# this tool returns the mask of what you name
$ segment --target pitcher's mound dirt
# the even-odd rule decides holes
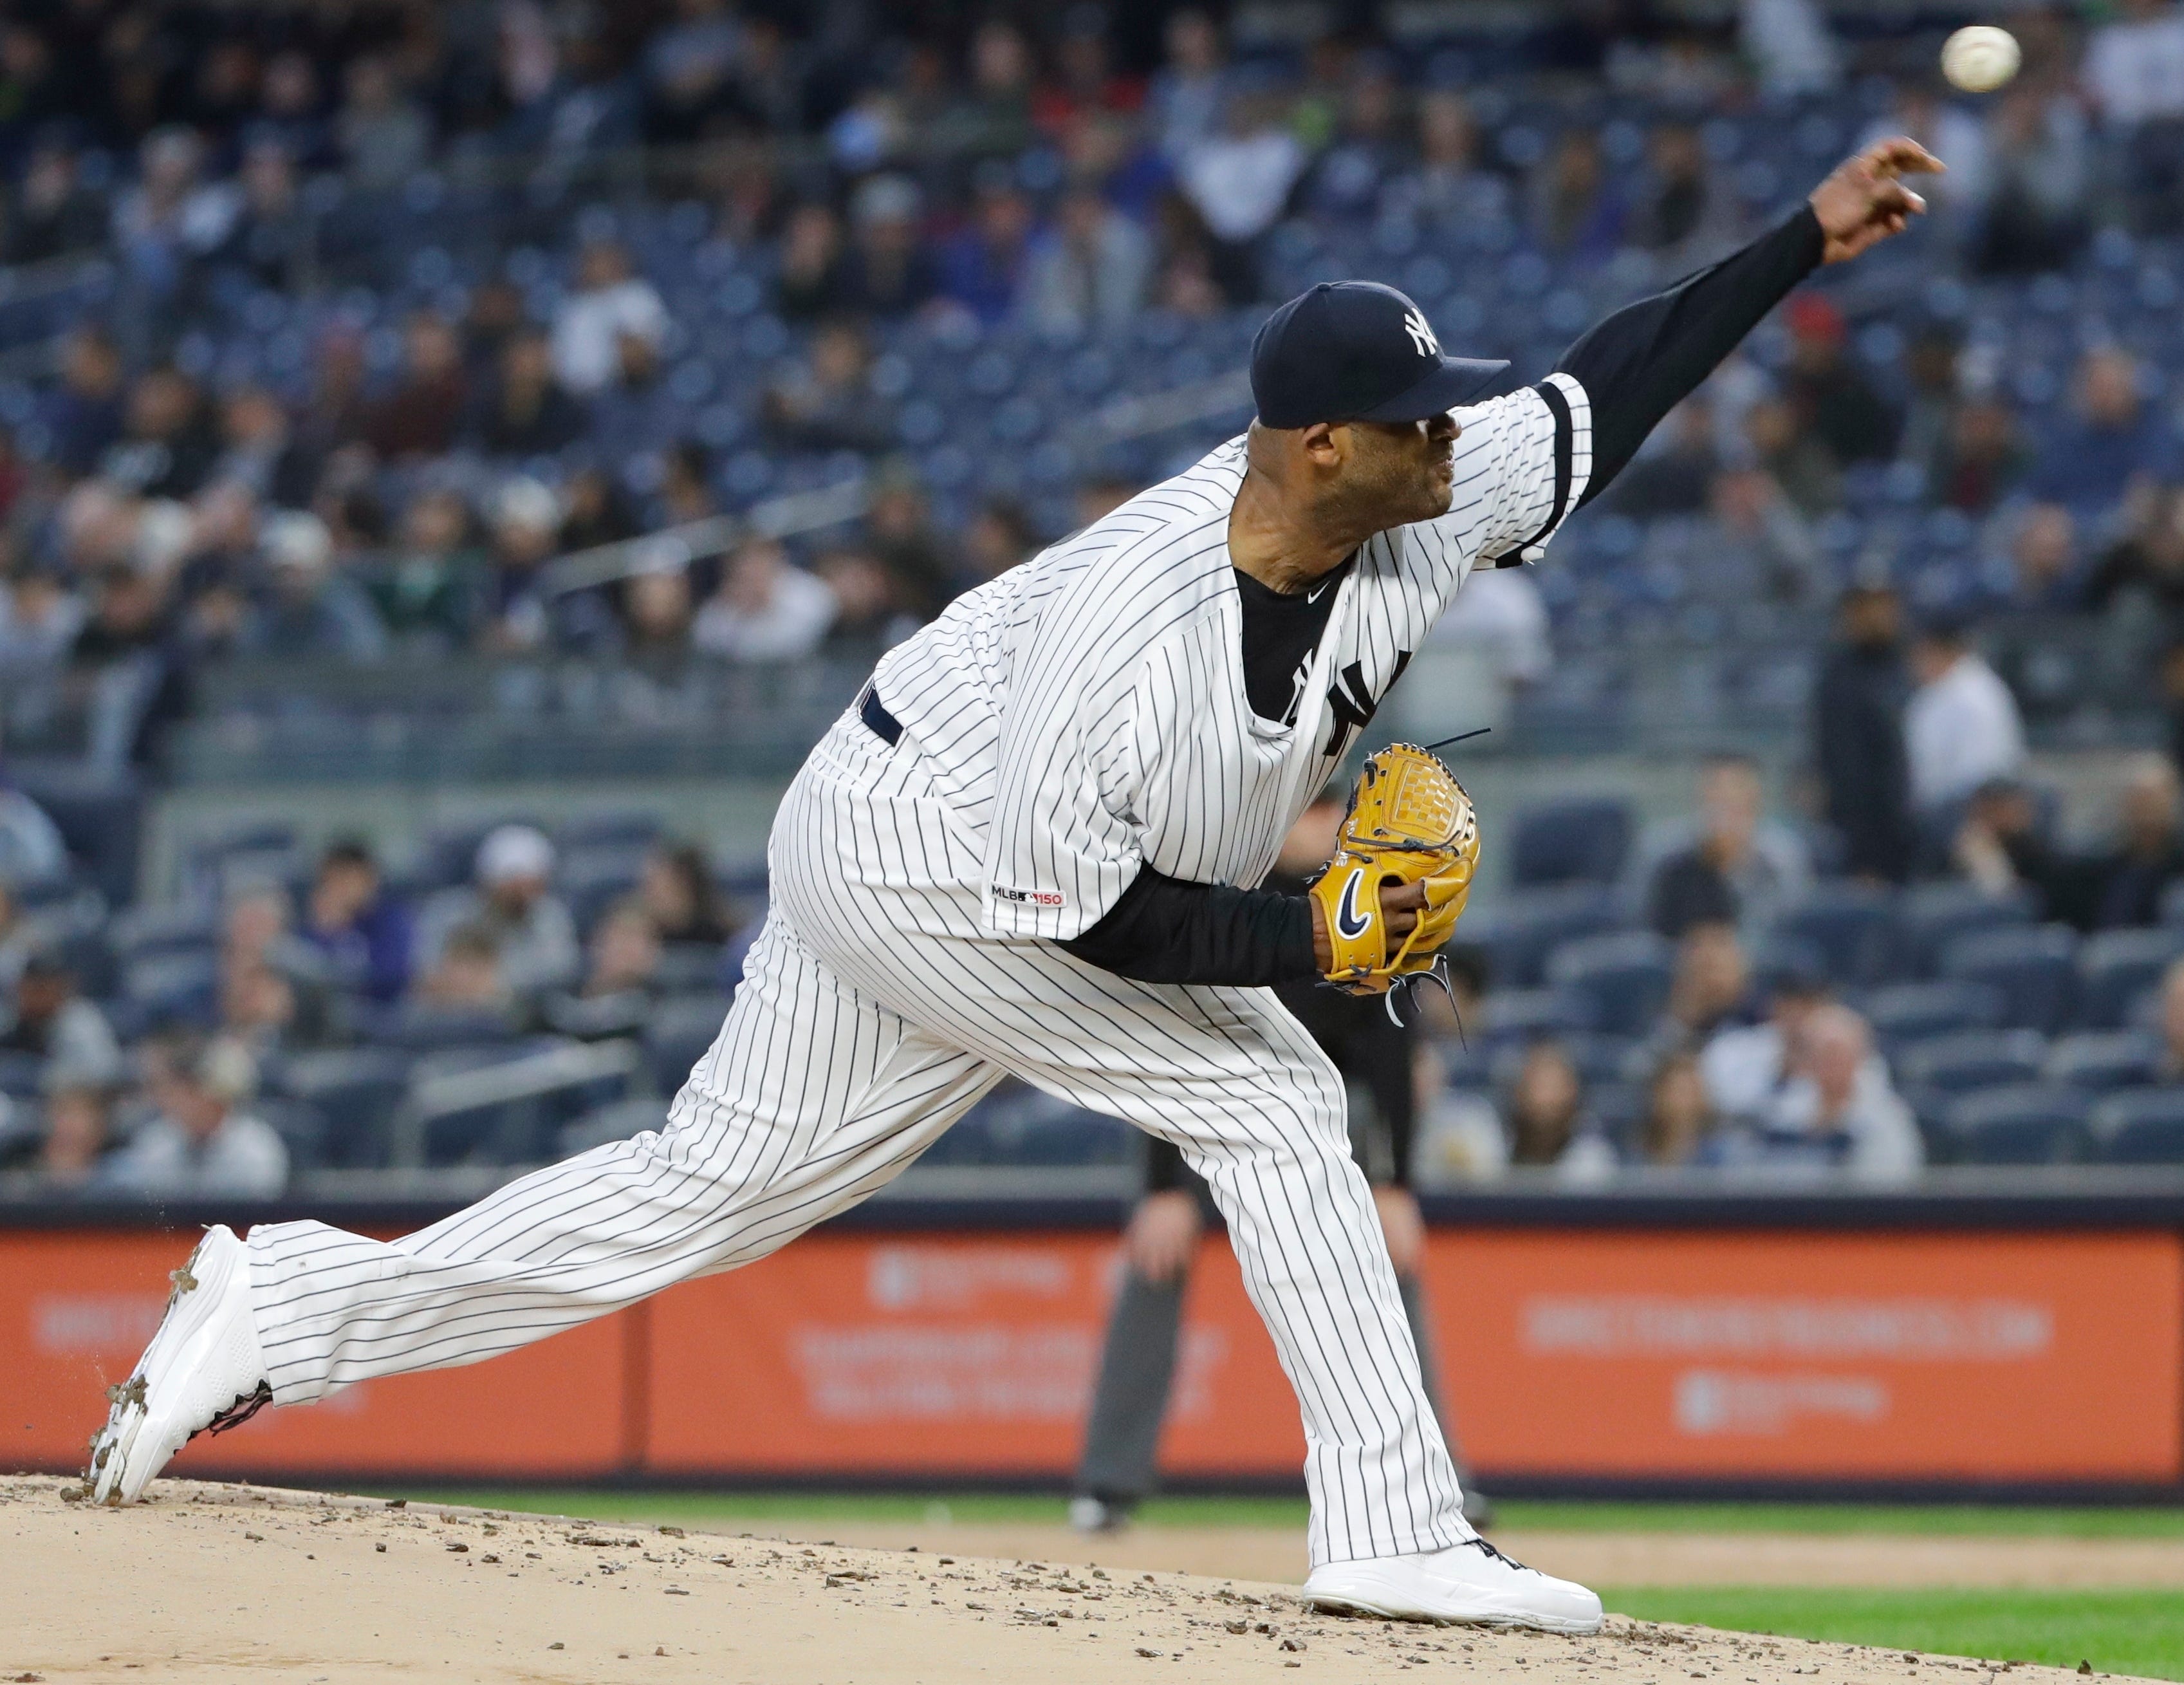
[[[228,1682],[257,1677],[326,1685],[404,1677],[443,1681],[884,1685],[987,1680],[1058,1684],[1183,1677],[1199,1682],[1383,1680],[1411,1671],[1552,1682],[1813,1679],[1830,1685],[1906,1677],[1906,1654],[1613,1621],[1597,1638],[1576,1639],[1329,1618],[1303,1610],[1290,1587],[1256,1582],[727,1537],[181,1481],[157,1482],[147,1504],[108,1511],[64,1501],[70,1482],[33,1477],[0,1481],[0,1680]],[[1998,1673],[1997,1665],[1929,1659],[1958,1677]],[[2012,1681],[2074,1679],[2048,1669],[2012,1668]]]

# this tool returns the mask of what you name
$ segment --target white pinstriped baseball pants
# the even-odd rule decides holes
[[[785,795],[769,848],[775,903],[722,1031],[675,1100],[666,1130],[610,1144],[515,1180],[465,1210],[401,1240],[379,1243],[311,1221],[261,1226],[250,1234],[254,1308],[276,1403],[310,1402],[355,1381],[480,1361],[610,1312],[682,1280],[758,1259],[896,1176],[1006,1074],[1173,1141],[1209,1185],[1303,1412],[1313,1564],[1441,1548],[1467,1538],[1456,1474],[1421,1386],[1418,1361],[1367,1187],[1348,1151],[1342,1087],[1329,1061],[1268,990],[1139,985],[1089,966],[1042,942],[993,940],[977,924],[978,860],[942,818],[908,739],[890,750],[850,715],[838,723]]]

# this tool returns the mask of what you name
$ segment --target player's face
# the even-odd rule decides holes
[[[1343,472],[1346,491],[1357,505],[1372,514],[1372,524],[1382,529],[1435,518],[1447,512],[1452,503],[1453,445],[1460,430],[1451,416],[1442,413],[1419,421],[1403,423],[1354,422],[1347,425],[1351,446]]]

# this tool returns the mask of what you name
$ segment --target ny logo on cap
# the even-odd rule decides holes
[[[1418,353],[1422,355],[1440,355],[1440,348],[1435,333],[1420,313],[1414,310],[1405,317],[1404,326]]]

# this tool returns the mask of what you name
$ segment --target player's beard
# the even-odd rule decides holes
[[[1346,527],[1367,533],[1435,518],[1447,512],[1451,502],[1451,488],[1440,472],[1448,445],[1422,435],[1415,427],[1355,423],[1351,425],[1353,448],[1329,498],[1329,514]]]

